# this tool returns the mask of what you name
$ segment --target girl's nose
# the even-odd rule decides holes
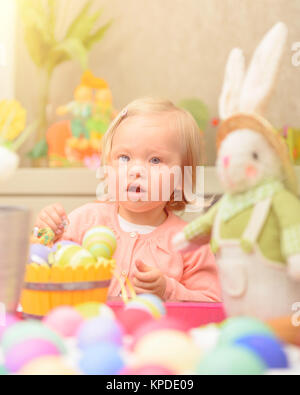
[[[223,158],[223,164],[224,168],[228,168],[230,163],[230,156],[226,156],[224,157]]]
[[[142,166],[136,165],[135,165],[131,167],[129,171],[129,176],[135,178],[142,178],[144,175],[145,171]]]

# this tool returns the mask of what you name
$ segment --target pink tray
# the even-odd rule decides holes
[[[178,318],[185,321],[190,328],[194,328],[212,323],[219,323],[225,320],[226,316],[224,310],[223,305],[218,303],[166,303],[167,312],[169,317]],[[107,303],[116,313],[120,311],[124,306],[123,302],[114,302],[116,301]]]

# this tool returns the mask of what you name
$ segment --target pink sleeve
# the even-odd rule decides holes
[[[165,299],[169,301],[177,301],[216,302],[221,302],[221,292],[215,258],[211,251],[209,245],[205,245],[195,251],[187,253],[183,255],[184,269],[182,280],[179,282],[172,278],[167,277],[167,286],[165,294]]]
[[[83,238],[85,234],[90,228],[94,226],[95,210],[93,204],[88,204],[73,211],[68,217],[69,221],[69,225],[67,229],[62,238],[64,240],[72,241],[77,243],[81,245]]]

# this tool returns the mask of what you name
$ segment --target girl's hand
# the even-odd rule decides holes
[[[163,299],[165,292],[167,283],[165,278],[163,274],[157,269],[146,265],[141,261],[137,261],[136,264],[137,271],[135,273],[133,282],[135,287],[136,292],[139,294],[149,293],[154,294]]]
[[[59,204],[55,204],[47,207],[41,211],[36,220],[35,227],[42,229],[47,228],[51,228],[56,235],[58,240],[62,236],[65,230],[65,227],[68,222],[67,215],[63,207]]]

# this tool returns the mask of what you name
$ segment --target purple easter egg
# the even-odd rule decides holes
[[[48,263],[48,258],[51,251],[51,249],[43,245],[39,244],[32,244],[30,247],[29,263],[46,264]]]
[[[58,249],[59,248],[70,245],[73,245],[80,246],[79,244],[71,241],[60,241],[56,243],[55,243],[51,250],[51,252],[56,253]]]
[[[24,366],[31,361],[38,358],[45,356],[59,356],[60,353],[57,346],[47,340],[39,339],[31,339],[18,344],[10,349],[7,353],[5,357],[5,366],[8,371],[12,373],[16,373]]]
[[[101,342],[106,343],[112,343],[119,346],[122,342],[123,331],[120,325],[114,320],[109,319],[105,317],[98,317],[89,320],[83,324],[79,330],[78,335],[78,344],[80,349],[85,349],[96,344]]]

